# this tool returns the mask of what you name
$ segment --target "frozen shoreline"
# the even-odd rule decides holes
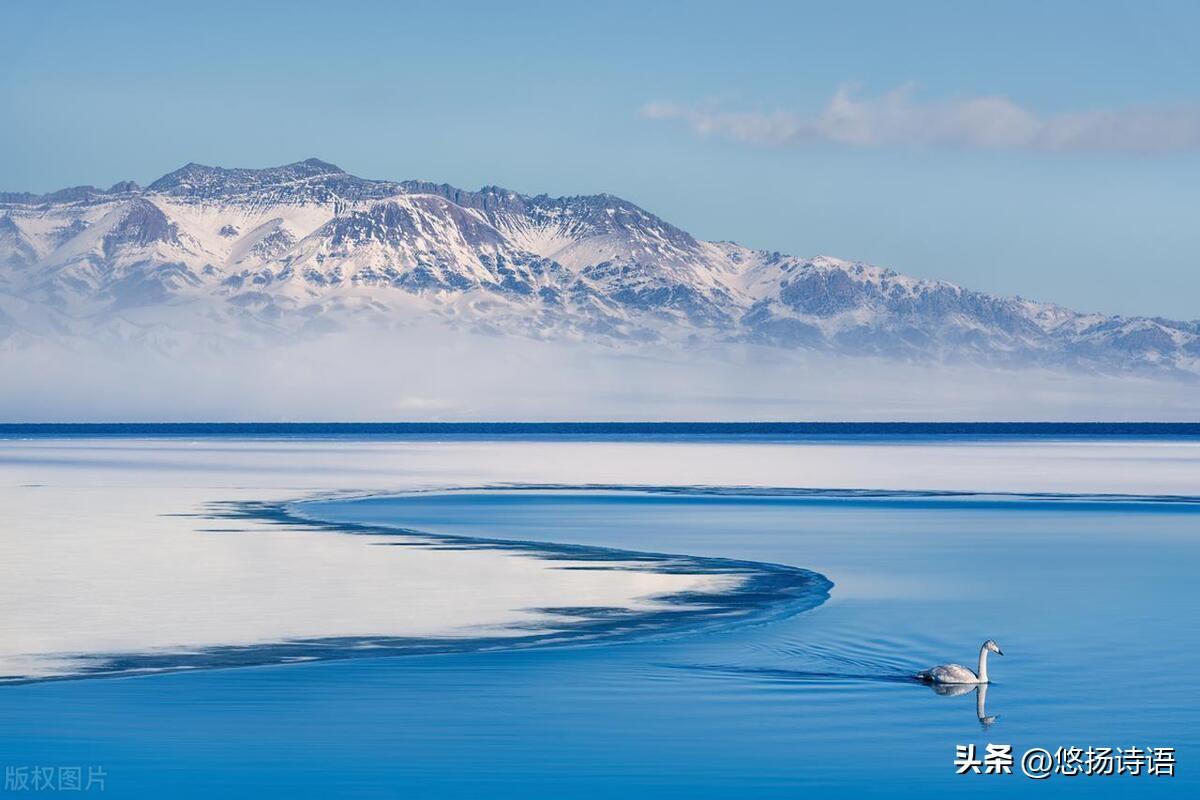
[[[251,455],[239,461],[236,446],[217,456],[186,441],[162,447],[85,446],[67,459],[55,443],[0,455],[0,499],[9,515],[0,540],[0,603],[7,611],[0,635],[0,683],[93,675],[114,675],[402,653],[427,653],[594,640],[635,631],[661,631],[756,611],[741,594],[759,596],[773,579],[778,603],[793,599],[789,591],[814,587],[804,571],[702,559],[540,545],[519,546],[308,521],[287,512],[286,503],[312,488],[283,489],[277,483],[297,480],[289,470],[273,470]],[[237,486],[251,471],[273,486]],[[339,453],[327,467],[356,474]]]

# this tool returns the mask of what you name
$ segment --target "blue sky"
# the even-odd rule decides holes
[[[943,278],[988,291],[1054,301],[1081,309],[1200,319],[1200,5],[1192,3],[640,3],[266,3],[138,4],[109,2],[6,4],[0,36],[0,189],[42,191],[80,183],[107,185],[125,178],[146,182],[189,161],[230,166],[267,166],[317,155],[363,177],[435,179],[470,188],[492,183],[529,193],[573,194],[605,191],[628,198],[699,236],[805,255],[822,253],[870,261],[923,277]]]

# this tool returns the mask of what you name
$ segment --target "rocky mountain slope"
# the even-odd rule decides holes
[[[598,341],[620,347],[646,341],[681,346],[741,342],[921,361],[1066,367],[1113,372],[1200,374],[1200,322],[1082,314],[1057,306],[975,292],[946,282],[917,280],[881,268],[824,257],[802,258],[702,240],[613,195],[533,198],[491,186],[472,193],[441,184],[364,180],[316,159],[268,169],[228,169],[189,164],[144,187],[126,181],[107,189],[80,186],[44,195],[0,192],[0,348],[17,348],[41,340],[140,343],[168,351],[190,341],[212,343],[307,336],[349,327],[402,327],[434,321],[487,334]]]

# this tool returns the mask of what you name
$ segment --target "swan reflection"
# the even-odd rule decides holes
[[[958,696],[974,692],[976,696],[976,715],[982,727],[986,730],[998,719],[1000,715],[987,715],[986,710],[986,701],[989,684],[985,683],[977,684],[940,684],[934,683],[928,685],[936,694],[944,696]]]

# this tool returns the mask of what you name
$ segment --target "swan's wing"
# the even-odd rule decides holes
[[[940,665],[918,674],[920,678],[937,683],[955,684],[972,683],[978,683],[978,678],[973,671],[961,665],[955,664]]]

